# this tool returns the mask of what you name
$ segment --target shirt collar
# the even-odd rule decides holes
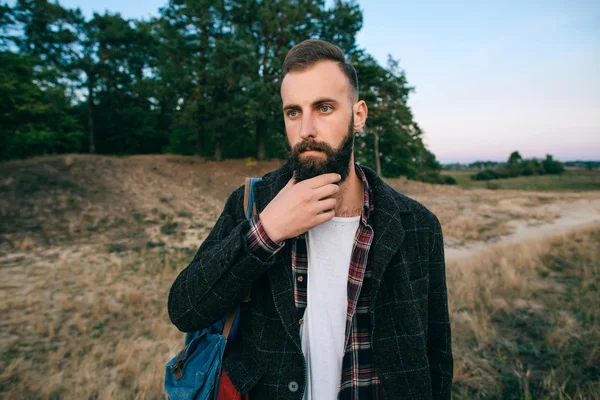
[[[369,183],[363,170],[356,162],[354,163],[356,175],[362,180],[363,188],[363,207],[361,215],[361,220],[362,224],[366,226],[370,215],[374,208],[373,199],[373,195]]]

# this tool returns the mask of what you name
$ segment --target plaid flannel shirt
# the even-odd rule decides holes
[[[368,256],[374,234],[372,227],[368,223],[370,214],[374,207],[372,195],[366,176],[359,165],[355,163],[355,170],[363,185],[363,207],[358,229],[355,236],[348,276],[348,303],[346,317],[345,351],[342,363],[342,372],[339,395],[340,400],[364,398],[376,400],[383,399],[383,391],[373,359],[370,339],[371,317],[369,313],[372,271]],[[292,239],[292,271],[294,279],[294,296],[300,325],[307,305],[307,293],[308,263],[306,241],[306,233]],[[250,222],[250,229],[247,235],[248,248],[258,257],[265,260],[285,246],[285,241],[275,243],[266,234],[258,214]]]

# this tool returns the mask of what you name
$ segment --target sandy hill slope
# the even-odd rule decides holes
[[[196,248],[210,231],[230,193],[242,184],[246,176],[260,176],[279,167],[283,161],[279,160],[260,162],[241,160],[229,160],[221,162],[205,161],[196,157],[160,155],[119,157],[82,155],[40,157],[22,161],[0,163],[0,250],[4,253],[57,245],[99,244],[114,252],[160,246]],[[402,179],[386,179],[398,191],[416,199],[434,211],[441,220],[448,246],[457,246],[468,243],[494,240],[526,226],[550,223],[570,210],[585,208],[597,216],[600,194],[594,192],[581,194],[510,191],[496,191],[481,189],[466,190],[455,187],[426,184]]]
[[[207,227],[216,220],[229,194],[243,183],[245,176],[259,176],[280,166],[281,161],[271,161],[250,165],[243,160],[219,162],[206,162],[195,157],[159,156],[108,157],[104,156],[69,155],[54,157],[44,157],[0,164],[0,213],[2,217],[0,236],[3,245],[26,240],[37,245],[47,245],[95,240],[120,240],[124,239],[151,240],[152,227],[172,235],[192,226]]]

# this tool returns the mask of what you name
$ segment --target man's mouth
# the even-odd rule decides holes
[[[313,150],[306,150],[301,153],[303,155],[315,155],[322,154],[322,152],[321,151]]]

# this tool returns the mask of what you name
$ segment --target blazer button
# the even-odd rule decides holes
[[[298,391],[299,386],[297,382],[295,381],[291,381],[288,385],[288,390],[289,388],[290,392],[294,392]]]

